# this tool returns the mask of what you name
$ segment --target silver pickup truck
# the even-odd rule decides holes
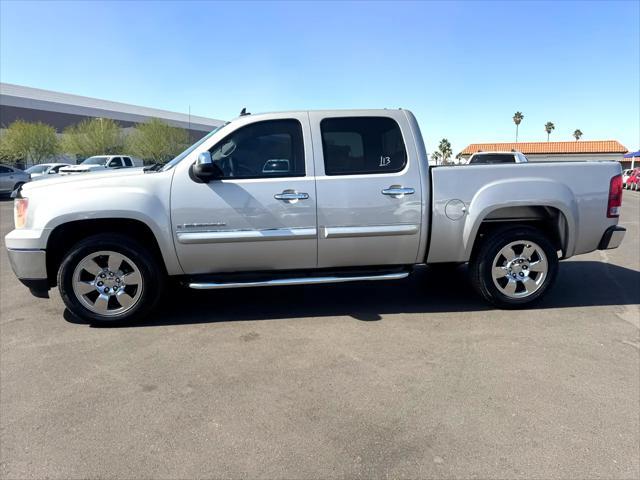
[[[556,279],[559,260],[598,249],[617,248],[626,231],[617,225],[622,193],[619,162],[530,163],[429,168],[421,132],[413,114],[406,110],[350,110],[342,111],[305,111],[241,116],[214,131],[159,170],[134,170],[65,177],[26,184],[15,195],[15,229],[5,237],[11,264],[18,278],[36,295],[43,296],[56,284],[69,311],[92,322],[122,321],[141,317],[156,305],[171,277],[192,290],[402,279],[418,264],[468,262],[473,285],[484,299],[503,308],[523,307],[539,299]]]

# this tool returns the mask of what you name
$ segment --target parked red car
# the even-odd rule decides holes
[[[637,191],[640,190],[640,168],[636,168],[629,176],[626,181],[624,187],[629,190],[633,190]]]

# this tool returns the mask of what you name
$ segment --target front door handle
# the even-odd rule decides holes
[[[296,192],[293,190],[286,190],[281,193],[275,194],[274,198],[278,200],[285,201],[294,202],[300,200],[304,200],[309,198],[309,194],[302,192]]]
[[[406,195],[414,194],[416,189],[408,187],[404,187],[397,185],[393,185],[388,188],[382,190],[381,192],[383,195],[387,195],[397,197],[402,197]]]

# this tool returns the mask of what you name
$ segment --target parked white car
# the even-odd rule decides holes
[[[497,164],[520,163],[527,163],[528,159],[523,153],[515,151],[499,151],[497,152],[478,152],[473,154],[470,158],[468,164]]]
[[[61,168],[72,166],[67,163],[45,163],[34,165],[26,170],[25,169],[25,173],[29,174],[32,180],[33,179],[51,174],[57,174]]]
[[[142,160],[133,157],[120,155],[104,155],[100,156],[93,156],[86,159],[79,165],[73,165],[66,167],[60,169],[59,173],[64,174],[85,173],[93,171],[98,171],[106,169],[117,169],[143,166]]]

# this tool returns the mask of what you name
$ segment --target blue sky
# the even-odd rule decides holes
[[[193,114],[230,120],[245,106],[252,112],[298,109],[404,107],[417,115],[430,153],[442,137],[449,138],[456,153],[470,142],[513,141],[515,129],[511,117],[517,109],[526,115],[520,129],[520,141],[545,141],[544,123],[551,120],[557,125],[552,140],[572,140],[571,133],[578,127],[585,133],[583,139],[618,139],[631,150],[640,148],[640,2],[394,2],[317,3],[305,2],[268,3],[172,2],[0,2],[0,77],[1,81],[183,112],[190,107]]]

